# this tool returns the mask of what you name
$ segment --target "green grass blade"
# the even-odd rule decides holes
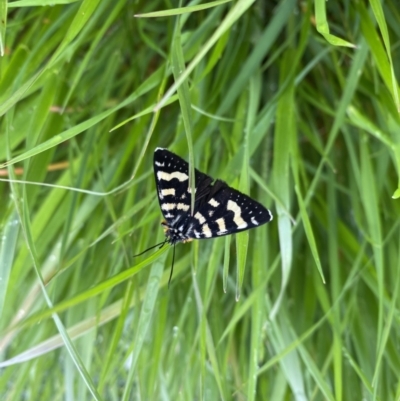
[[[17,212],[13,211],[5,223],[5,226],[3,230],[1,235],[0,260],[0,278],[1,276],[0,285],[0,315],[1,317],[6,296],[6,292],[8,287],[10,275],[13,264],[20,227]]]

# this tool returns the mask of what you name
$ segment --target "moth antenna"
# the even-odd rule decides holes
[[[168,288],[170,287],[170,283],[173,275],[174,262],[175,256],[175,242],[174,244],[173,251],[173,255],[171,269],[170,275],[168,283]]]
[[[166,239],[166,240],[160,243],[155,245],[148,248],[142,252],[138,254],[132,256],[132,257],[136,257],[141,255],[154,248],[158,246],[160,246],[160,249],[164,246],[168,239]]]

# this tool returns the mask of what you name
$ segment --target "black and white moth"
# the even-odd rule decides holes
[[[156,148],[154,155],[154,170],[158,197],[161,210],[165,219],[163,223],[167,242],[173,245],[179,242],[187,242],[194,239],[205,239],[232,234],[260,226],[272,220],[272,213],[259,203],[246,195],[230,187],[224,182],[220,180],[215,180],[209,176],[195,169],[195,201],[193,215],[190,210],[191,196],[189,184],[189,167],[186,161],[166,149]]]
[[[240,232],[260,226],[272,220],[272,213],[262,205],[248,196],[234,189],[221,180],[215,180],[209,176],[195,169],[195,200],[193,212],[191,214],[191,190],[189,186],[189,166],[187,162],[175,154],[163,148],[156,148],[154,154],[154,171],[158,198],[161,210],[165,219],[162,223],[166,237],[165,241],[146,250],[168,243],[172,245],[181,242],[188,242],[194,239],[205,239],[223,236]]]

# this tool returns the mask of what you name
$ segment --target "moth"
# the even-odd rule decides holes
[[[233,234],[257,227],[269,222],[273,219],[272,213],[262,205],[248,196],[229,186],[223,181],[211,177],[195,169],[195,195],[194,208],[191,213],[191,189],[189,185],[189,166],[187,162],[175,154],[163,148],[156,148],[154,154],[154,171],[158,198],[161,210],[165,220],[162,223],[166,237],[163,242],[148,249],[137,256],[157,246],[163,246],[167,243],[175,246],[179,242],[188,242],[194,239],[206,239]]]

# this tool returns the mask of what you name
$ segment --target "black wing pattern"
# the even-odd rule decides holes
[[[160,207],[166,221],[164,225],[167,238],[169,243],[185,242],[194,239],[202,239],[228,235],[257,227],[272,220],[272,213],[259,203],[246,195],[230,187],[224,182],[220,180],[215,180],[209,176],[195,169],[195,204],[192,216],[190,209],[191,195],[189,186],[188,163],[177,155],[165,149],[157,148],[154,154],[154,171]]]

